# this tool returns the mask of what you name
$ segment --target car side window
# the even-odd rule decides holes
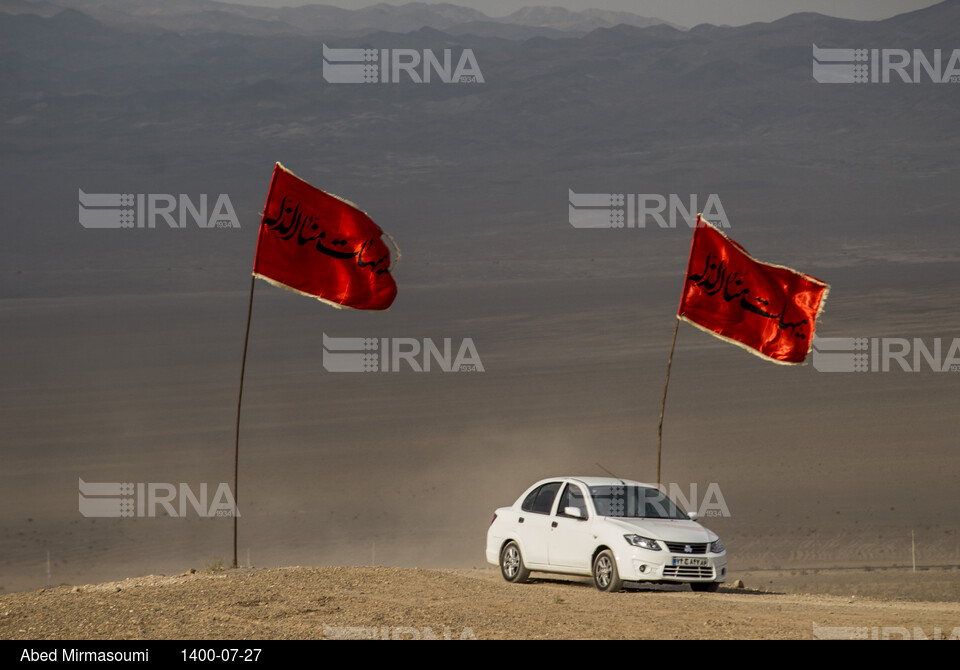
[[[536,488],[527,495],[523,502],[521,507],[522,511],[528,512],[532,512],[538,494],[543,487],[541,486]]]
[[[522,511],[540,514],[550,514],[554,500],[561,484],[560,482],[552,482],[543,485],[531,492],[525,499],[521,507]]]
[[[588,516],[586,505],[582,491],[578,486],[568,483],[564,489],[557,510],[557,516],[562,516],[570,518],[578,518],[565,514],[564,511],[567,507],[575,507],[581,509],[581,518],[585,520]]]

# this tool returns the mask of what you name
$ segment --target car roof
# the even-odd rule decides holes
[[[545,483],[549,481],[566,480],[572,480],[583,484],[588,487],[597,486],[616,486],[620,485],[635,486],[641,486],[653,488],[657,488],[658,485],[631,480],[608,477],[572,476],[562,476],[545,479],[537,483]]]

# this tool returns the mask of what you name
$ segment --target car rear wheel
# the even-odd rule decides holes
[[[524,565],[521,553],[519,547],[516,542],[510,541],[502,550],[500,556],[500,565],[502,575],[506,581],[514,583],[522,583],[528,580],[530,572]]]
[[[594,561],[593,568],[593,576],[595,585],[600,591],[607,592],[617,592],[621,590],[623,583],[619,576],[614,556],[610,550],[604,550],[597,555]]]
[[[690,584],[693,591],[698,592],[717,592],[719,588],[720,584],[719,582],[692,582]]]

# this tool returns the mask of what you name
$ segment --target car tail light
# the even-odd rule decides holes
[[[494,513],[493,517],[491,520],[490,525],[492,526],[497,517],[497,515],[498,514]]]

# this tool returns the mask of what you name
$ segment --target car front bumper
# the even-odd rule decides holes
[[[656,552],[637,548],[620,552],[616,556],[620,578],[627,581],[665,581],[688,582],[725,582],[727,570],[726,553],[691,556],[684,554],[675,554],[665,551]]]

